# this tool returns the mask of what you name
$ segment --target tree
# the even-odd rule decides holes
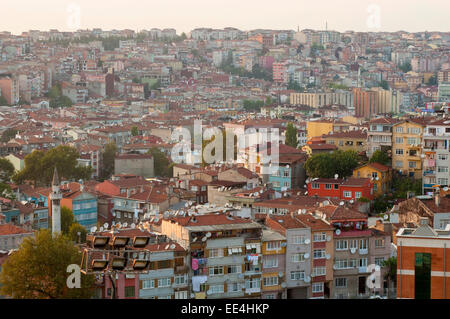
[[[173,166],[170,162],[169,160],[164,153],[157,148],[153,147],[147,152],[153,156],[154,164],[154,172],[155,176],[162,177],[170,177],[172,176]]]
[[[306,161],[305,166],[306,171],[309,177],[314,178],[332,178],[336,174],[338,174],[340,178],[349,176],[353,174],[353,170],[357,167],[358,163],[358,156],[356,152],[351,150],[345,151],[338,150],[331,153],[322,153],[316,154],[312,156]]]
[[[80,265],[81,261],[81,255],[77,247],[66,237],[60,234],[53,236],[49,230],[41,230],[32,237],[25,238],[19,249],[10,256],[2,266],[2,270],[0,274],[0,290],[2,294],[18,299],[64,299],[91,298],[93,295],[93,285],[96,278],[92,275],[85,275],[81,274],[81,288],[68,288],[66,283],[68,275],[67,267],[72,264]]]
[[[416,195],[421,195],[422,193],[422,181],[421,179],[415,180],[414,178],[408,177],[403,176],[398,174],[398,175],[393,177],[393,183],[392,187],[394,192],[394,198],[399,199],[399,198],[403,198],[403,199],[407,198],[408,192],[412,192]]]
[[[72,225],[76,223],[76,221],[73,213],[72,210],[64,206],[62,206],[61,209],[61,232],[65,235],[69,235],[69,230]]]
[[[116,155],[118,150],[116,145],[113,141],[105,146],[104,150],[102,154],[102,160],[103,164],[102,171],[102,178],[109,178],[114,172],[114,165],[115,157]]]
[[[292,147],[297,148],[298,144],[297,133],[297,129],[292,123],[288,123],[285,134],[286,139],[285,144]]]
[[[9,182],[14,173],[15,169],[13,165],[8,159],[4,158],[0,158],[0,182]]]
[[[397,274],[397,258],[395,257],[391,257],[388,259],[383,261],[382,266],[388,268],[388,270],[385,275],[385,277],[388,281],[388,288],[389,286],[389,282],[394,282],[392,283],[396,284]]]
[[[399,64],[399,69],[404,73],[406,73],[412,70],[412,68],[411,63],[407,62],[404,63],[400,65]]]
[[[385,90],[389,90],[389,85],[387,81],[385,80],[383,80],[381,81],[377,84]]]
[[[3,132],[1,137],[0,140],[1,142],[6,143],[15,137],[18,131],[16,129],[8,128]],[[1,106],[1,102],[0,104]]]
[[[82,226],[78,223],[74,223],[70,226],[69,230],[68,235],[69,233],[69,237],[73,242],[80,243],[85,243],[86,241],[87,232],[86,228]],[[80,233],[80,236],[77,234]]]
[[[390,163],[390,159],[386,152],[384,152],[380,150],[376,150],[373,154],[369,161],[371,163],[379,163],[384,165],[388,165]]]
[[[26,166],[13,177],[14,181],[18,183],[22,183],[26,180],[30,180],[34,182],[34,185],[40,184],[49,185],[53,177],[54,169],[56,167],[61,177],[62,177],[68,180],[90,179],[93,170],[89,167],[84,167],[79,165],[77,159],[80,157],[78,151],[73,147],[65,145],[61,145],[45,152],[44,151],[36,150],[26,156],[24,160]]]
[[[137,126],[133,126],[131,129],[131,135],[134,136],[138,136],[139,134],[138,128]]]

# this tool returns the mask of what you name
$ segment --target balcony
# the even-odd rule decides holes
[[[367,267],[358,267],[358,273],[367,273],[368,271]]]
[[[359,253],[360,255],[364,255],[368,254],[368,249],[367,248],[365,249],[359,249]]]
[[[245,291],[245,293],[250,294],[259,293],[261,292],[261,288],[246,288]]]
[[[423,172],[423,176],[435,176],[436,174],[437,173],[433,170],[426,170]]]

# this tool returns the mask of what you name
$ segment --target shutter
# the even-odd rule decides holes
[[[139,289],[143,289],[143,280],[140,280],[139,283]]]

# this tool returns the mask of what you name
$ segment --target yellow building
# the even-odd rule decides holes
[[[417,178],[417,179],[422,177],[422,160],[421,156],[422,150],[422,136],[426,123],[421,119],[408,119],[393,125],[392,148],[392,166],[402,174]]]
[[[369,163],[355,169],[353,172],[353,177],[360,178],[371,178],[374,184],[375,196],[380,196],[384,194],[390,190],[392,181],[392,171],[391,167],[377,163]]]
[[[322,136],[322,139],[328,144],[334,145],[340,150],[346,151],[351,150],[355,151],[359,153],[366,150],[367,138],[367,132],[359,130],[350,131],[338,132]]]
[[[351,124],[346,122],[341,121],[325,120],[320,120],[316,121],[307,121],[307,141],[314,137],[320,137],[323,135],[329,134],[333,132],[340,132],[349,130]]]
[[[286,237],[275,231],[266,229],[268,230],[263,230],[262,245],[262,257],[263,261],[262,278],[262,291],[261,298],[286,299],[286,283],[285,265],[286,251]]]

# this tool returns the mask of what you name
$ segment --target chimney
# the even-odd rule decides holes
[[[438,208],[440,205],[440,193],[438,190],[435,194],[435,204]]]

